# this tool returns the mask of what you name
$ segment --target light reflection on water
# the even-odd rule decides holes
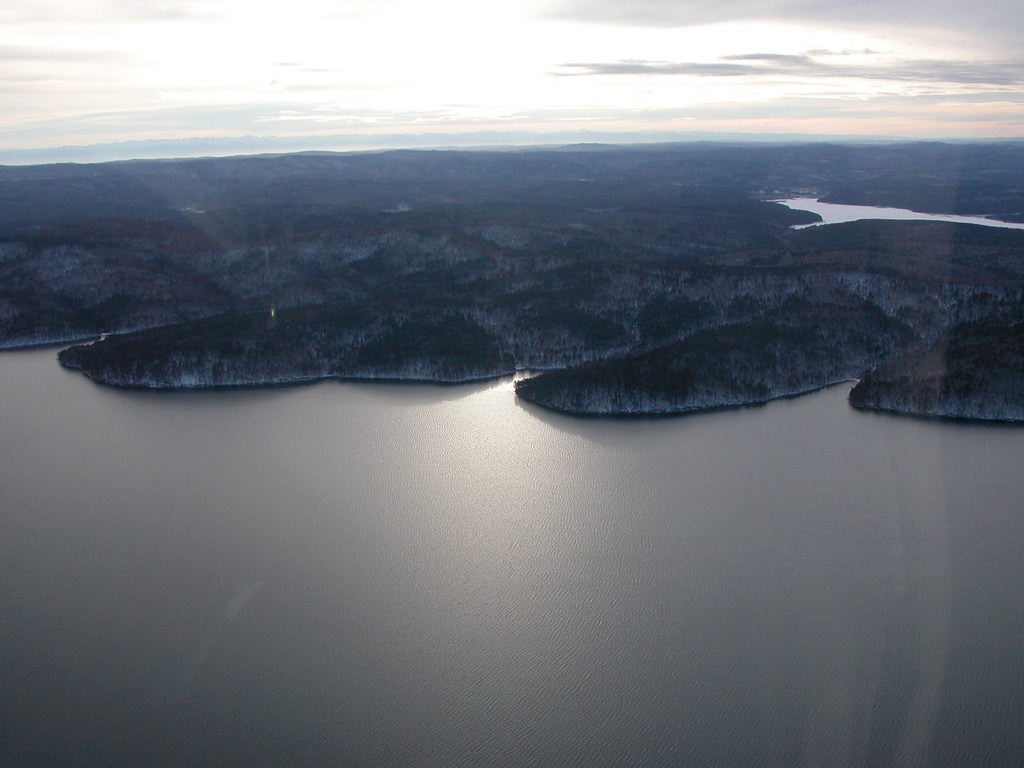
[[[25,764],[392,765],[822,765],[1009,764],[1023,752],[1015,720],[1024,702],[1024,543],[1018,466],[1024,431],[886,417],[848,409],[844,386],[767,406],[671,419],[582,421],[515,402],[509,380],[454,387],[329,382],[288,390],[162,394],[113,391],[64,371],[44,351],[0,356],[5,396],[0,408],[5,536],[0,540],[3,712]]]

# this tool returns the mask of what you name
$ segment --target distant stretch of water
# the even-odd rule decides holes
[[[853,411],[845,401],[849,384],[763,407],[668,419],[583,421],[517,403],[508,380],[454,387],[326,382],[298,388],[196,393],[127,392],[104,388],[57,366],[53,350],[0,354],[0,762],[13,766],[321,766],[415,768],[492,765],[498,768],[1012,766],[1024,757],[1024,475],[1024,430],[917,420]]]
[[[809,211],[820,215],[824,221],[810,224],[793,226],[794,229],[864,220],[920,220],[939,221],[1015,229],[1024,229],[1024,223],[1007,222],[987,217],[923,213],[905,209],[828,203],[822,202],[812,198],[791,198],[772,201],[796,210]]]

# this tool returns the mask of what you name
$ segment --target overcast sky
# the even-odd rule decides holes
[[[1024,137],[1024,16],[1017,0],[885,0],[550,0],[285,0],[5,0],[0,7],[0,150],[136,140],[206,137],[480,133],[495,131],[657,133],[716,132],[850,134],[939,138]]]

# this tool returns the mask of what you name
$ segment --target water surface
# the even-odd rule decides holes
[[[324,382],[310,387],[207,393],[124,392],[100,387],[57,366],[52,350],[0,354],[0,493],[4,534],[0,539],[0,716],[4,753],[17,765],[753,766],[1010,765],[1024,754],[1018,719],[1024,707],[1024,485],[1019,469],[1024,430],[913,420],[853,411],[844,403],[848,385],[762,407],[671,419],[581,421],[516,403],[509,381],[457,387]]]
[[[938,221],[1016,229],[1024,229],[1024,223],[1007,222],[984,216],[971,216],[925,213],[898,208],[838,204],[822,202],[813,198],[791,198],[771,201],[787,206],[792,209],[812,212],[821,216],[823,221],[800,225],[794,225],[794,229],[864,220],[917,220]]]

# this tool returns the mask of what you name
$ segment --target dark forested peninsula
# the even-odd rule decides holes
[[[931,222],[869,221],[793,230],[817,218],[768,201],[791,195],[1019,220],[1024,212],[1024,144],[955,145],[907,144],[886,146],[590,146],[498,152],[393,152],[341,155],[323,154],[0,168],[0,347],[88,341],[62,350],[59,361],[102,383],[128,387],[185,388],[294,383],[332,377],[458,382],[532,369],[544,372],[516,384],[521,398],[578,415],[672,413],[766,401],[843,380],[862,379],[851,397],[854,405],[891,411],[1005,420],[1024,419],[1020,308],[1024,302],[1024,231]]]
[[[923,416],[1017,422],[1024,421],[1024,353],[1024,306],[1014,311],[996,314],[977,321],[958,325],[951,332],[920,351],[902,356],[889,364],[868,372],[851,392],[850,401],[854,406]]]

